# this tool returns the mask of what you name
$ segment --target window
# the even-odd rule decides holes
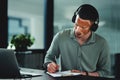
[[[8,20],[8,34],[9,32],[8,37],[8,42],[10,42],[10,38],[11,39],[13,35],[20,34],[25,34],[30,33],[29,30],[29,28],[28,27],[30,22],[29,21],[30,20],[25,20],[21,18],[9,17]],[[27,24],[25,25],[24,26],[25,23]],[[27,23],[28,22],[28,25]]]
[[[35,43],[29,48],[36,49],[44,49],[44,27],[43,22],[44,24],[43,20],[44,22],[43,18],[44,20],[44,0],[16,0],[18,1],[14,0],[8,0],[8,32],[9,30],[8,35],[8,43],[10,43],[11,36],[15,34],[16,34],[24,33],[22,34],[30,33],[35,39]]]

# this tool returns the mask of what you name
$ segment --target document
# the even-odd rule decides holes
[[[71,72],[70,70],[68,71],[64,71],[52,73],[47,72],[47,74],[48,74],[54,77],[59,77],[70,76],[81,75],[81,73],[79,73]]]

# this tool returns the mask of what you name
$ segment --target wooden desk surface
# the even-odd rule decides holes
[[[45,73],[44,70],[30,69],[26,68],[22,68],[22,70],[30,72],[40,73],[42,76],[35,77],[22,79],[4,79],[7,80],[118,80],[120,79],[110,78],[96,77],[84,76],[73,76],[61,77],[55,78]],[[0,79],[0,80],[4,80],[2,79]]]

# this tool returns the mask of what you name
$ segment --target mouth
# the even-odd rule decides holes
[[[79,36],[82,34],[80,33],[75,33]]]

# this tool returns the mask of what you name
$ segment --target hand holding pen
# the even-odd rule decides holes
[[[59,65],[54,62],[52,62],[47,65],[47,70],[48,72],[53,73],[57,72],[59,69]]]

